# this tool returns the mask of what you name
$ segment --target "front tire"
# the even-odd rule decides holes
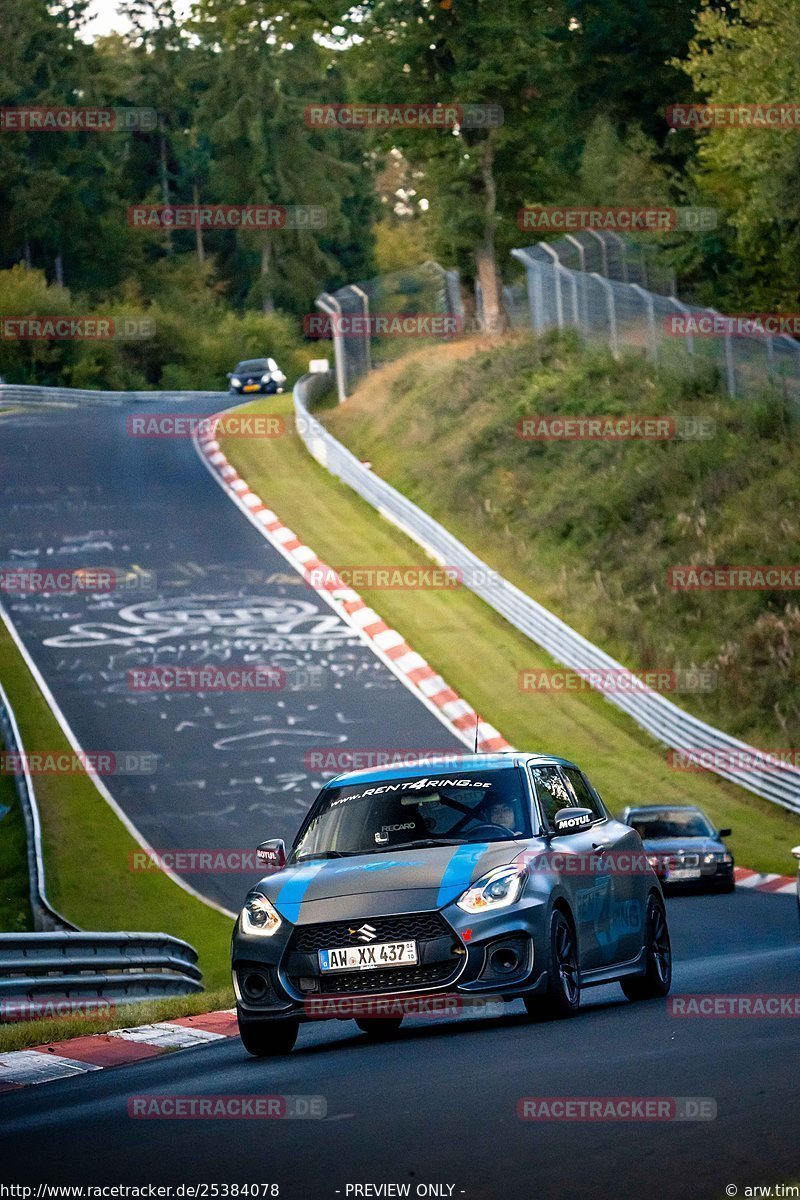
[[[551,915],[550,928],[547,990],[543,995],[525,996],[525,1004],[529,1015],[544,1020],[560,1019],[573,1016],[579,1011],[581,988],[577,936],[572,922],[562,910],[554,909]]]
[[[403,1016],[390,1018],[368,1017],[355,1018],[355,1022],[359,1029],[373,1041],[386,1041],[392,1038],[399,1030],[403,1020]]]
[[[646,971],[644,975],[625,978],[620,981],[623,992],[629,1000],[636,1001],[663,998],[670,992],[672,973],[672,958],[669,934],[663,902],[652,893],[648,899],[646,919]]]
[[[299,1031],[299,1020],[290,1018],[266,1021],[248,1019],[239,1012],[237,1016],[241,1040],[248,1053],[257,1058],[285,1055],[293,1050]]]

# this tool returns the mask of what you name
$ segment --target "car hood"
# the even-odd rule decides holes
[[[685,837],[683,838],[645,839],[643,842],[646,852],[655,854],[696,853],[700,854],[725,851],[725,845],[717,839],[709,837]]]
[[[453,846],[430,847],[309,862],[287,868],[260,881],[256,888],[268,897],[285,919],[293,923],[306,923],[312,920],[337,919],[340,913],[356,916],[364,904],[368,913],[379,915],[378,907],[397,912],[397,903],[416,909],[429,910],[451,904],[467,888],[494,867],[511,862],[525,848],[518,840]]]

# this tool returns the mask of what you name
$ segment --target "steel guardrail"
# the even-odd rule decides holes
[[[132,1002],[155,997],[184,995],[202,991],[201,973],[196,965],[198,957],[196,950],[185,941],[162,933],[64,931],[0,934],[0,1022],[5,1014],[41,999],[86,1002]]]
[[[465,585],[561,665],[585,675],[590,670],[631,672],[481,560],[444,527],[376,474],[339,442],[309,413],[307,403],[332,384],[333,375],[302,376],[293,389],[296,430],[314,459],[351,488],[440,562],[458,568]],[[763,765],[765,753],[693,716],[656,691],[604,692],[604,699],[626,713],[659,742],[678,752],[704,751],[717,758],[710,768],[715,774],[793,812],[800,813],[800,770],[786,763]],[[754,761],[758,766],[738,765],[737,760]]]

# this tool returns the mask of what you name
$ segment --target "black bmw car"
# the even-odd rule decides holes
[[[228,373],[229,389],[236,394],[283,393],[286,377],[272,357],[240,361],[232,372]]]
[[[640,834],[653,867],[666,890],[705,888],[729,892],[734,889],[734,859],[723,840],[732,833],[728,828],[718,830],[700,809],[689,805],[649,805],[626,808],[620,818]]]
[[[262,843],[258,854],[273,870],[248,895],[232,935],[232,966],[240,1033],[247,1051],[258,1056],[289,1052],[303,1019],[353,1017],[368,1036],[384,1037],[395,1031],[419,998],[457,997],[461,1003],[490,995],[496,1002],[523,999],[530,1014],[569,1016],[578,1010],[582,988],[617,981],[631,1000],[665,996],[671,982],[671,949],[661,888],[635,830],[615,820],[580,768],[564,759],[517,752],[425,761],[418,764],[348,773],[331,780],[316,797],[287,857],[282,840]],[[378,1012],[375,1002],[389,996],[401,1001],[400,1010]]]

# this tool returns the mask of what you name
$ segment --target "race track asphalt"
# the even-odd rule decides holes
[[[146,752],[146,774],[112,774],[104,779],[114,798],[152,846],[159,850],[250,852],[264,837],[292,837],[322,781],[319,754],[357,749],[464,750],[462,743],[428,710],[244,517],[206,470],[189,438],[144,438],[128,434],[129,416],[212,412],[231,403],[224,395],[217,402],[29,408],[3,416],[0,426],[0,569],[115,567],[127,584],[108,593],[0,595],[0,599],[85,751],[114,753],[116,763],[128,752]],[[174,666],[279,666],[286,684],[273,692],[133,692],[127,674],[135,667]],[[184,874],[197,890],[233,910],[260,872]],[[264,497],[280,513],[280,495]]]
[[[0,1096],[0,1181],[31,1184],[278,1184],[282,1200],[346,1200],[348,1184],[411,1184],[453,1185],[439,1195],[481,1200],[662,1198],[666,1200],[707,1200],[724,1197],[726,1186],[787,1184],[800,1180],[798,1077],[798,1018],[682,1018],[670,1015],[665,1001],[630,1004],[616,986],[584,992],[584,1008],[573,1021],[531,1024],[517,1002],[501,1018],[409,1019],[394,1042],[371,1045],[350,1021],[304,1025],[294,1053],[278,1061],[248,1058],[238,1039]],[[674,994],[800,994],[800,942],[793,898],[740,891],[731,896],[682,896],[667,902],[676,959]],[[703,1097],[717,1106],[715,1120],[696,1122],[523,1122],[516,1114],[521,1097]],[[144,1120],[127,1115],[134,1096],[322,1095],[328,1108],[325,1119]]]

